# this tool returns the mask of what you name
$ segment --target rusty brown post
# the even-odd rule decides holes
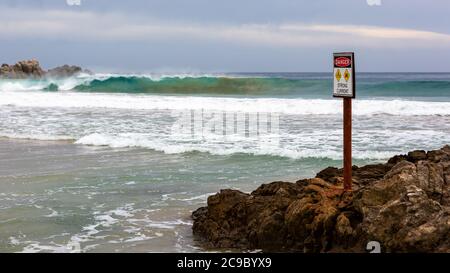
[[[352,98],[343,98],[343,115],[344,129],[343,127],[344,133],[344,138],[343,143],[344,149],[343,161],[344,169],[343,173],[344,179],[344,191],[352,191]]]

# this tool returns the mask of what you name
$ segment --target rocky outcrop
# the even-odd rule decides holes
[[[37,60],[34,59],[21,61],[13,65],[3,64],[0,68],[0,78],[13,79],[25,79],[27,78],[38,79],[46,77],[51,78],[61,78],[70,77],[78,74],[82,72],[90,74],[93,73],[88,70],[84,70],[78,66],[73,66],[65,65],[54,68],[47,71],[43,70]]]
[[[295,183],[277,182],[262,185],[257,189],[249,194],[234,190],[224,190],[208,198],[208,206],[196,210],[192,215],[194,221],[193,231],[206,247],[221,248],[262,249],[268,251],[337,252],[364,252],[368,241],[379,241],[384,252],[450,252],[450,147],[446,146],[439,150],[431,151],[414,151],[404,155],[393,157],[386,163],[353,168],[354,192],[342,192],[342,169],[328,168],[318,173],[316,178],[299,180]]]
[[[20,61],[13,65],[3,64],[0,69],[0,78],[16,79],[33,78],[40,78],[44,76],[45,72],[40,66],[38,61],[34,59],[30,60]]]
[[[61,66],[48,70],[46,76],[52,78],[61,78],[70,77],[78,74],[83,72],[83,70],[81,67],[77,66],[74,66],[64,65],[62,66]]]

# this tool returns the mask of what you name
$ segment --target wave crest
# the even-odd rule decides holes
[[[264,76],[260,75],[192,74],[168,75],[131,75],[109,74],[98,74],[92,75],[82,74],[75,77],[62,79],[24,80],[0,80],[0,91],[71,91],[105,93],[191,94],[220,94],[225,95],[229,94],[286,96],[328,96],[332,87],[331,75],[324,74],[320,76],[308,75],[277,75]],[[426,80],[416,79],[400,79],[396,80],[391,77],[383,78],[372,78],[368,75],[363,74],[358,82],[358,96],[406,97],[441,97],[450,96],[450,78],[431,78]]]

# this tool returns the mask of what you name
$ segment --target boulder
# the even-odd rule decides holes
[[[395,156],[385,164],[376,164],[353,168],[355,186],[353,192],[343,192],[342,187],[342,169],[330,167],[318,173],[316,178],[299,180],[295,183],[283,182],[275,182],[264,184],[249,194],[234,190],[223,190],[217,194],[209,197],[207,207],[200,208],[193,213],[193,232],[205,246],[217,248],[259,249],[266,251],[335,252],[364,252],[368,241],[379,241],[384,252],[450,252],[450,147],[446,146],[440,150],[430,151],[414,151],[402,156]]]

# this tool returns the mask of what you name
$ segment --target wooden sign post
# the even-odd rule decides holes
[[[339,97],[343,98],[343,164],[344,170],[343,174],[344,178],[344,191],[351,191],[352,187],[352,99],[355,98],[355,75],[354,52],[345,52],[343,53],[333,53],[333,72],[334,82],[333,97]]]

